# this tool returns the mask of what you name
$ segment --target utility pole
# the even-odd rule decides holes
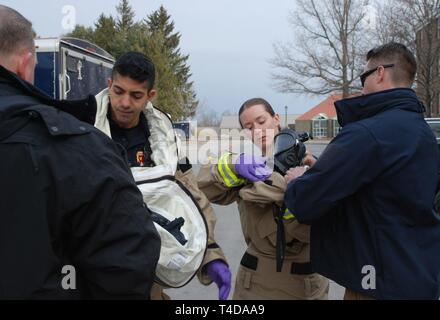
[[[287,129],[288,125],[287,113],[288,111],[288,107],[286,104],[285,109],[285,126]]]

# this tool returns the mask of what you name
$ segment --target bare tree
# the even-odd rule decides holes
[[[196,117],[198,123],[198,127],[220,127],[221,121],[222,121],[222,117],[214,110],[213,110],[207,106],[207,104],[205,100],[203,100],[200,104],[197,110]]]
[[[429,118],[434,115],[439,116],[440,80],[439,71],[440,49],[440,0],[393,0],[383,5],[378,5],[380,14],[381,26],[377,25],[376,36],[384,42],[395,41],[406,44],[416,54],[418,63],[418,70],[416,84],[416,90],[420,99],[422,100],[426,108],[426,114]]]
[[[336,91],[342,91],[344,97],[348,96],[352,91],[361,89],[358,77],[361,72],[367,47],[371,45],[366,19],[368,12],[369,0],[297,0],[297,9],[291,14],[290,23],[294,29],[297,39],[296,44],[274,44],[275,58],[270,61],[277,72],[273,73],[273,78],[276,83],[275,87],[278,91],[288,93],[300,93],[316,95],[324,95]]]
[[[397,1],[393,0],[385,2],[376,2],[376,9],[377,17],[374,31],[374,36],[378,41],[381,44],[392,42],[398,42],[403,43],[413,49],[413,43],[415,39],[415,35],[411,29],[410,25],[405,21],[402,20],[402,8],[396,5]]]

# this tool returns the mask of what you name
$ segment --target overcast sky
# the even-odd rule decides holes
[[[312,97],[277,93],[271,86],[271,68],[268,62],[273,56],[273,43],[291,41],[294,35],[288,24],[288,15],[294,8],[295,0],[279,0],[273,1],[259,0],[131,0],[129,2],[136,13],[136,20],[144,18],[163,4],[174,20],[176,29],[181,33],[181,48],[183,53],[191,55],[189,61],[198,97],[202,104],[220,113],[227,110],[237,112],[241,104],[250,97],[262,97],[268,100],[278,112],[284,114],[286,104],[289,114],[303,113],[319,102],[324,97]],[[115,15],[119,0],[94,1],[86,0],[2,0],[1,3],[17,10],[33,22],[35,30],[39,36],[57,36],[70,30],[63,29],[63,6],[72,5],[76,11],[76,23],[91,27],[101,13]]]

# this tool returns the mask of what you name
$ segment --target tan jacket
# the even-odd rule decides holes
[[[284,195],[287,185],[283,177],[277,173],[273,173],[271,177],[265,182],[250,183],[239,187],[227,187],[218,169],[217,165],[206,165],[201,168],[198,177],[198,186],[213,204],[227,205],[237,201],[240,216],[243,234],[248,247],[248,252],[276,258],[276,242],[277,226],[274,217],[275,212],[273,206],[274,205],[282,206]],[[286,240],[286,244],[285,259],[290,259],[294,262],[301,263],[309,262],[310,258],[310,226],[300,224],[294,219],[284,220]]]
[[[175,176],[190,192],[199,205],[205,217],[208,228],[208,247],[202,266],[197,274],[200,282],[205,285],[209,285],[212,281],[203,269],[209,262],[216,260],[221,260],[227,263],[223,252],[216,242],[214,233],[216,222],[217,220],[213,209],[205,194],[200,190],[197,184],[197,181],[192,169],[183,173],[179,170],[177,171]]]

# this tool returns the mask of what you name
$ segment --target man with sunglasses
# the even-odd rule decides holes
[[[415,58],[405,46],[397,43],[389,43],[369,51],[366,58],[367,62],[361,78],[363,95],[338,101],[335,104],[342,130],[310,170],[299,167],[290,170],[285,177],[289,184],[285,197],[285,202],[290,212],[302,223],[311,224],[311,260],[314,271],[335,281],[346,288],[345,299],[438,299],[440,294],[440,217],[432,208],[437,184],[437,170],[440,159],[435,137],[424,119],[424,108],[411,87],[415,77],[417,67]]]

